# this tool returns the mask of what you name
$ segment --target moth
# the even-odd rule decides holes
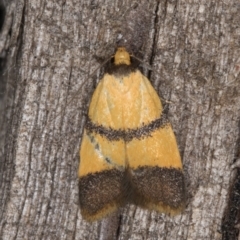
[[[81,214],[86,220],[91,221],[100,219],[115,211],[126,204],[131,203],[144,208],[172,214],[178,213],[183,209],[185,200],[184,177],[181,159],[174,133],[161,104],[160,98],[148,79],[132,64],[130,55],[124,47],[119,47],[115,53],[113,66],[106,72],[94,91],[90,104],[80,148],[80,163],[78,172],[79,182],[79,195]]]

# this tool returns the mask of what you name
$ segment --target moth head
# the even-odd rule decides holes
[[[129,54],[124,47],[119,47],[116,52],[114,56],[114,64],[117,65],[124,64],[128,65],[132,64],[130,62],[130,56]]]

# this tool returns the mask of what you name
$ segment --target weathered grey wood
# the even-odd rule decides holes
[[[7,83],[0,118],[1,129],[0,198],[0,236],[4,239],[105,239],[112,234],[105,230],[109,223],[113,236],[117,231],[118,239],[222,239],[221,227],[224,211],[227,206],[229,188],[234,176],[234,162],[239,137],[240,73],[240,4],[238,0],[213,1],[118,1],[106,0],[92,1],[70,0],[63,1],[21,0],[13,0],[7,3],[7,13],[4,26],[0,36],[0,52],[8,51],[7,65],[4,74]],[[77,170],[79,163],[78,151],[88,103],[95,85],[102,72],[101,63],[114,53],[117,42],[123,43],[152,67],[151,72],[144,68],[144,73],[148,75],[169,109],[169,116],[176,134],[183,161],[188,195],[187,206],[183,214],[175,217],[171,217],[131,206],[121,209],[121,217],[119,222],[118,216],[90,224],[82,220],[78,205],[78,187]],[[89,75],[98,67],[101,67],[91,79]],[[77,97],[71,99],[80,87]]]

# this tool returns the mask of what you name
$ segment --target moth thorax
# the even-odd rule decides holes
[[[114,57],[114,61],[115,65],[126,64],[126,65],[130,65],[130,56],[129,54],[124,47],[119,47],[116,52]]]

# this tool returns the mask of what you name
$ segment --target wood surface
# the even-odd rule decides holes
[[[0,105],[0,239],[6,240],[17,239],[124,239],[138,240],[145,239],[183,240],[238,239],[238,226],[240,202],[239,157],[240,140],[239,136],[240,98],[240,0],[167,1],[67,0],[58,1],[54,0],[19,0],[5,1],[0,1],[6,8],[5,20],[0,33],[0,58],[5,64],[1,64]],[[79,163],[79,148],[89,101],[98,81],[104,72],[104,61],[113,55],[118,45],[124,45],[136,56],[144,61],[139,66],[158,92],[166,108],[176,136],[183,162],[187,193],[187,202],[185,211],[180,215],[173,217],[137,208],[133,205],[125,207],[107,219],[93,223],[83,221],[80,213],[78,201],[78,182],[77,171]]]

